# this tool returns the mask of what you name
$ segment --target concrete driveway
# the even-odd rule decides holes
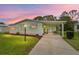
[[[37,44],[32,50],[29,54],[30,55],[75,55],[79,54],[77,51],[66,42],[64,40],[60,35],[52,33],[47,33],[49,34],[45,34]]]

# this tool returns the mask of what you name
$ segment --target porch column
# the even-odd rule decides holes
[[[64,23],[62,23],[62,37],[64,37]]]

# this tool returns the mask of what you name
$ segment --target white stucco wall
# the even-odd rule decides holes
[[[1,25],[0,30],[0,32],[3,32],[3,27]]]
[[[2,33],[6,32],[5,28],[7,27],[4,26],[0,26],[0,33]]]
[[[43,33],[42,23],[35,22],[31,21],[23,21],[25,22],[18,23],[10,27],[15,27],[16,29],[8,31],[11,33],[15,33],[19,32],[20,34],[24,34],[24,24],[27,24],[26,32],[27,34],[36,35],[37,34],[42,35]],[[31,24],[34,24],[38,26],[34,29],[33,29],[29,27],[33,25]]]

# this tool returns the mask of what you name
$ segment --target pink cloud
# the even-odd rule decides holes
[[[79,12],[79,4],[56,4],[54,5],[49,5],[51,6],[47,8],[48,13],[50,13],[50,12],[55,15],[60,16],[60,14],[64,11],[68,11],[69,12],[71,10],[78,10]]]
[[[10,23],[14,23],[22,20],[26,18],[31,18],[31,19],[35,17],[36,16],[50,15],[60,16],[60,14],[64,11],[68,11],[69,13],[70,10],[74,10],[75,9],[79,11],[79,5],[77,4],[48,4],[50,5],[42,6],[39,8],[31,10],[11,10],[3,12],[0,12],[0,18],[13,18],[6,22]]]
[[[26,16],[19,16],[15,18],[11,19],[5,23],[10,24],[11,24],[21,21],[25,19],[30,19],[36,17],[33,15],[34,16],[30,15],[32,16],[24,15]]]

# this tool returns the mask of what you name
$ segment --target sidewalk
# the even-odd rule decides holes
[[[53,33],[49,33],[49,34],[44,35],[34,48],[32,50],[29,54],[30,55],[72,55],[79,54],[75,49],[71,47],[68,43],[63,40],[65,39],[61,39],[63,38],[59,35]]]

